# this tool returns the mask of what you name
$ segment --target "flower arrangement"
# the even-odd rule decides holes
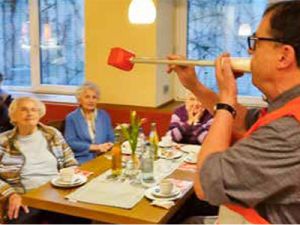
[[[130,145],[132,153],[132,155],[135,155],[135,153],[137,146],[138,142],[139,130],[142,124],[144,123],[145,119],[141,119],[137,116],[136,111],[131,111],[130,114],[130,123],[128,124],[122,124],[121,127],[122,133],[125,139],[127,139]]]

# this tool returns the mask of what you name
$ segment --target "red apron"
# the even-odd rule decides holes
[[[289,102],[285,105],[277,110],[274,111],[266,114],[260,118],[258,120],[247,132],[244,136],[244,137],[248,137],[250,135],[260,127],[268,124],[275,120],[276,120],[282,117],[288,116],[292,116],[297,120],[300,122],[300,97],[298,97],[293,100]],[[263,218],[252,208],[246,208],[233,204],[224,205],[231,210],[232,210],[241,215],[249,222],[255,224],[271,224]]]

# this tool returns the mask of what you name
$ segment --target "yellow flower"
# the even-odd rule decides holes
[[[139,131],[139,130],[141,126],[144,121],[144,119],[140,119],[137,115],[136,111],[131,111],[130,116],[130,122],[129,126],[124,124],[121,125],[121,129],[124,136],[128,141],[130,145],[132,152],[132,154],[136,154],[135,153],[137,146]]]

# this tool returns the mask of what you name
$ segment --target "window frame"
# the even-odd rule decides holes
[[[187,21],[188,23],[187,16],[187,0],[176,0],[175,11],[175,48],[176,54],[178,54],[186,56],[187,54]],[[261,98],[263,97],[251,96],[238,96],[238,101],[239,103],[248,107],[266,107],[267,103]],[[180,82],[176,75],[176,79],[174,81],[174,96],[175,100],[182,101],[186,100],[187,91]],[[270,0],[268,1],[271,2]]]
[[[40,52],[40,32],[39,27],[40,29],[39,8],[39,0],[29,0],[29,20],[30,24],[29,28],[30,42],[30,61],[31,73],[30,71],[31,86],[28,87],[24,86],[4,86],[5,89],[12,91],[16,93],[27,92],[34,93],[57,94],[64,94],[68,95],[74,94],[78,86],[64,85],[53,85],[41,84],[41,75]],[[84,80],[86,79],[84,76]]]

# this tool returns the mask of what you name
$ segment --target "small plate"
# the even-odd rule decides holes
[[[180,151],[173,151],[175,150],[167,151],[162,150],[160,151],[159,152],[159,157],[165,159],[175,159],[179,158],[184,154]]]
[[[193,145],[189,144],[185,144],[181,146],[180,149],[182,151],[188,153],[193,152],[198,153],[201,149],[201,145]]]
[[[159,186],[155,186],[152,190],[152,195],[156,197],[163,198],[168,198],[176,196],[180,194],[180,189],[177,187],[175,185],[171,193],[167,195],[166,194],[162,194],[160,191],[160,187]]]
[[[51,180],[51,184],[54,186],[59,187],[65,187],[63,188],[74,187],[79,186],[87,182],[87,177],[79,174],[76,174],[73,182],[71,183],[67,183],[60,180],[60,177],[56,177]]]
[[[196,158],[192,158],[192,157],[188,155],[189,156],[185,157],[184,162],[192,164],[196,164],[197,162],[197,158],[195,157]]]
[[[152,187],[146,190],[144,194],[145,197],[151,200],[161,200],[161,199],[165,200],[169,200],[169,201],[178,199],[178,198],[182,197],[182,195],[180,189],[178,188],[179,189],[179,193],[177,195],[169,197],[157,197],[152,193],[154,193],[154,189],[158,187],[156,186],[154,187]]]
[[[126,141],[122,143],[121,148],[122,154],[131,155],[132,153],[132,151],[130,145],[128,141]],[[136,152],[137,150],[137,152],[141,151],[142,142],[140,141],[138,141],[137,146]]]
[[[159,147],[164,148],[169,148],[173,147],[173,142],[172,142],[168,145],[164,144],[161,140],[158,144]]]

